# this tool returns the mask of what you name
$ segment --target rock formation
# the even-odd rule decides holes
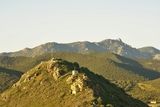
[[[88,77],[83,74],[77,74],[79,75],[74,76],[76,75],[72,75],[69,77],[68,78],[66,81],[69,85],[70,83],[71,90],[73,95],[74,94],[75,94],[81,91],[83,91],[83,90],[87,85],[87,81],[89,81]]]
[[[160,60],[160,54],[156,54],[153,59],[156,60]]]

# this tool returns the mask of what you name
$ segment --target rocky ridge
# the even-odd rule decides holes
[[[51,107],[55,106],[62,107],[101,107],[110,106],[117,107],[121,106],[132,107],[145,107],[146,105],[139,101],[132,98],[126,94],[120,89],[115,86],[102,77],[91,72],[86,68],[82,67],[79,67],[78,63],[73,63],[60,59],[52,58],[51,60],[44,62],[43,62],[34,68],[22,75],[21,79],[10,88],[1,94],[0,95],[0,106],[5,107],[32,107],[30,106],[37,107]]]

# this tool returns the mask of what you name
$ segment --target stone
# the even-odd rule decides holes
[[[156,54],[153,59],[156,60],[160,60],[160,54]]]
[[[72,94],[78,94],[76,93],[80,91],[80,90],[78,86],[78,84],[74,83],[71,85]]]
[[[58,70],[57,70],[53,72],[53,76],[56,81],[60,76],[60,74]]]
[[[54,68],[52,72],[51,71],[53,78],[54,76],[55,81],[56,80],[62,76],[63,74],[64,76],[64,71],[59,69],[60,68]]]
[[[83,78],[84,80],[88,80],[88,77],[84,74],[83,73]]]
[[[81,76],[74,76],[73,75],[67,79],[66,81],[71,84],[71,91],[72,91],[72,94],[75,94],[79,92],[83,91],[84,87],[86,86],[86,82],[88,80],[88,77],[84,75]],[[72,84],[71,83],[72,83]]]
[[[23,86],[23,90],[26,90],[28,88],[24,87]]]
[[[67,84],[70,84],[74,82],[76,78],[76,76],[71,76],[66,80]]]
[[[78,73],[78,71],[77,70],[73,70],[72,73],[72,75],[77,75]]]

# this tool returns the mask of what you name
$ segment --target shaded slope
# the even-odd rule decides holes
[[[21,72],[29,70],[31,68],[37,64],[34,64],[34,59],[30,57],[20,57],[22,56],[16,57],[12,57],[4,56],[0,56],[0,66],[6,68],[13,69],[19,71],[23,71]]]
[[[103,77],[109,78],[113,77],[114,79],[118,79],[117,75],[115,74],[118,73],[119,75],[123,75],[124,76],[120,76],[119,79],[123,79],[127,78],[127,74],[128,72],[128,78],[132,79],[129,75],[131,75],[134,77],[138,76],[150,79],[155,79],[159,77],[160,77],[160,73],[157,73],[156,71],[144,68],[143,65],[136,61],[131,59],[120,56],[115,54],[109,53],[98,53],[83,55],[84,54],[68,53],[53,53],[49,54],[45,54],[41,56],[37,57],[38,58],[36,59],[47,60],[51,57],[53,57],[62,58],[73,62],[77,62],[81,64],[82,66],[86,66],[87,67],[93,71],[99,74],[105,76]],[[125,75],[126,73],[126,77]]]
[[[150,59],[146,60],[142,59],[144,60],[138,60],[144,67],[150,69],[154,70],[158,72],[160,72],[160,60],[154,60]]]
[[[155,80],[145,82],[139,83],[130,91],[130,94],[136,98],[137,98],[145,102],[155,101],[160,102],[160,78]],[[140,93],[142,94],[139,94]]]
[[[148,67],[148,69],[144,67],[143,66],[142,64],[137,61],[127,58],[116,55],[116,57],[122,62],[115,62],[117,65],[118,66],[122,68],[127,70],[128,71],[132,71],[134,73],[140,75],[138,76],[142,76],[149,79],[153,79],[152,80],[160,77],[160,73],[154,70],[155,69],[149,69]]]
[[[20,70],[24,72],[30,69],[42,61],[46,61],[53,57],[60,58],[68,60],[72,62],[77,62],[83,66],[85,66],[95,73],[101,75],[107,79],[108,79],[120,86],[122,88],[126,90],[128,90],[138,82],[145,81],[143,80],[150,79],[155,79],[159,77],[160,77],[160,74],[157,72],[156,71],[144,68],[143,66],[136,61],[114,54],[108,53],[101,53],[87,54],[69,53],[55,52],[57,53],[50,53],[39,56],[32,58],[27,58],[29,59],[24,58],[24,60],[22,57],[21,61],[17,61],[17,58],[19,59],[19,57],[14,58],[15,57],[8,58],[9,62],[16,62],[18,63],[13,63],[9,66],[11,69]],[[15,61],[10,61],[11,59],[15,59]],[[19,65],[23,65],[24,66],[19,66]]]
[[[73,107],[77,106],[82,107],[90,107],[106,105],[112,105],[115,107],[143,107],[141,106],[146,107],[146,105],[139,101],[134,99],[127,95],[120,89],[118,88],[114,85],[110,83],[105,79],[101,76],[96,75],[90,71],[86,68],[79,68],[79,65],[76,63],[71,63],[63,60],[57,59],[52,59],[52,60],[45,62],[43,62],[34,68],[24,74],[19,81],[10,88],[3,93],[1,95],[0,101],[0,105],[4,107],[9,107],[13,106],[20,107],[31,107],[29,106],[38,107],[51,107],[55,106],[62,107]],[[78,70],[78,74],[74,75],[70,72],[75,69]],[[75,89],[76,93],[77,94],[72,94]]]
[[[19,79],[22,74],[22,73],[19,72],[14,70],[4,68],[0,67],[0,92],[4,91],[5,89],[9,87]]]
[[[153,56],[160,53],[160,50],[157,49],[153,47],[144,47],[142,48],[137,49],[140,51],[140,52],[148,54],[148,56]]]

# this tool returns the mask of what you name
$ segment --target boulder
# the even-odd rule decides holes
[[[86,82],[88,79],[88,77],[83,74],[84,75],[73,76],[73,75],[69,77],[66,81],[68,84],[71,84],[71,88],[72,94],[75,94],[79,92],[83,91],[83,90],[86,86]]]

